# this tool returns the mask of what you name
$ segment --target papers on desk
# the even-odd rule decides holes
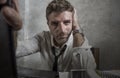
[[[69,75],[70,77],[70,73],[68,72],[59,72],[59,78],[70,78]]]
[[[102,78],[120,78],[120,70],[108,70],[106,71],[99,71],[99,75],[100,74]]]
[[[69,72],[56,72],[41,70],[36,70],[28,68],[19,67],[18,70],[18,78],[102,78],[100,77],[99,76],[97,72],[96,74],[96,70],[81,69],[76,69]],[[103,78],[105,78],[104,76]]]
[[[86,69],[88,70],[84,69],[75,69],[77,70],[73,70],[70,72],[59,72],[59,78],[102,78],[95,72],[97,71],[93,70],[88,69],[90,70]]]

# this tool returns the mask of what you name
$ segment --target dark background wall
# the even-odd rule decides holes
[[[89,41],[92,46],[100,48],[100,68],[103,69],[120,69],[120,60],[119,62],[120,56],[120,24],[120,5],[119,7],[120,1],[118,0],[79,0],[79,1],[74,3],[77,9],[78,9],[79,15],[80,20],[79,21],[81,25],[82,26],[83,26],[84,31]]]
[[[119,62],[120,56],[120,8],[119,3],[120,5],[120,0],[67,0],[69,1],[74,5],[77,10],[78,13],[79,23],[84,30],[84,32],[89,41],[89,42],[92,46],[100,48],[100,69],[120,69],[120,60]],[[27,39],[32,36],[39,32],[41,32],[44,30],[48,30],[48,28],[46,22],[45,13],[45,9],[47,5],[51,0],[20,0],[20,11],[23,19],[24,25],[23,29],[19,31],[18,41],[20,44],[22,40]],[[36,68],[39,69],[39,58],[40,60],[39,54],[34,54],[21,59],[18,62],[18,64],[26,67]]]

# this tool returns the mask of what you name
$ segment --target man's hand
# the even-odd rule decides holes
[[[1,10],[1,12],[5,20],[14,30],[18,30],[22,28],[22,21],[19,13],[18,6],[18,1],[16,0],[12,0],[12,6],[11,7],[7,5],[3,6]]]
[[[81,32],[77,32],[80,30],[80,25],[79,27],[77,16],[76,9],[74,8],[73,22],[73,28],[72,26],[73,32],[73,47],[79,47],[83,44],[84,40],[84,38]]]
[[[72,29],[75,30],[79,30],[81,28],[79,26],[77,16],[78,18],[76,10],[74,7],[74,11],[73,20],[73,25]]]

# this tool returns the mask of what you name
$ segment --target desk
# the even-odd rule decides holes
[[[55,72],[46,71],[42,70],[34,70],[29,68],[19,67],[17,68],[18,74],[18,78],[55,78],[56,74]]]
[[[120,70],[112,70],[108,71],[104,71],[106,72],[120,77]]]
[[[73,70],[69,72],[56,72],[41,70],[36,70],[28,68],[18,67],[18,78],[100,78],[96,73],[94,70],[89,70],[81,69]]]
[[[102,77],[103,78],[120,78],[120,70],[105,70],[103,71],[99,71],[99,73]]]

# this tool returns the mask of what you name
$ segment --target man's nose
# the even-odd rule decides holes
[[[61,24],[60,22],[59,27],[60,32],[64,32],[65,30],[65,26],[62,22]]]

